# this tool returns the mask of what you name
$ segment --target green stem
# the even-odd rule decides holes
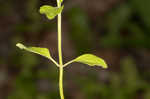
[[[59,71],[60,69],[59,73],[60,71],[59,80],[59,85],[60,97],[62,99],[64,99],[63,86],[63,67],[60,67]]]
[[[62,39],[61,34],[61,14],[62,13],[58,14],[58,47],[59,61],[59,67],[60,65],[59,70],[59,84],[60,98],[63,99],[64,99],[63,86],[63,66],[62,53],[62,42],[61,37]],[[61,3],[60,0],[57,0],[57,6],[60,7],[61,7]]]

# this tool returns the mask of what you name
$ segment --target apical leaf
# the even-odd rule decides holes
[[[47,48],[33,47],[27,47],[20,43],[19,43],[15,45],[21,49],[25,49],[24,50],[38,54],[43,56],[49,59],[51,59],[51,57],[48,49]]]
[[[62,4],[63,1],[64,0],[60,0]]]
[[[73,61],[75,62],[79,62],[92,66],[96,66],[94,65],[100,66],[104,68],[107,68],[107,65],[104,60],[94,55],[90,54],[86,54],[82,55],[78,57]]]
[[[41,14],[45,14],[49,20],[56,18],[54,17],[56,16],[60,13],[61,13],[64,7],[64,6],[59,7],[61,8],[55,7],[54,7],[47,5],[43,5],[45,6],[40,7],[40,12]]]

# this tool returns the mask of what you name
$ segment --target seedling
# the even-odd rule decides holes
[[[59,59],[59,63],[57,62],[52,58],[50,53],[48,49],[47,48],[33,47],[27,47],[24,45],[20,43],[18,43],[15,45],[21,49],[31,52],[38,54],[47,58],[53,62],[58,68],[59,66],[59,84],[60,98],[63,99],[64,99],[63,86],[63,71],[64,67],[65,67],[74,62],[78,62],[89,65],[90,66],[101,66],[103,68],[107,68],[107,65],[104,60],[94,55],[90,54],[84,54],[64,64],[63,65],[62,54],[62,43],[61,34],[62,36],[61,31],[61,14],[64,7],[62,4],[63,0],[57,0],[57,7],[50,6],[48,5],[44,5],[40,7],[40,12],[41,14],[45,14],[48,19],[51,20],[55,18],[57,15],[58,17],[58,47]]]

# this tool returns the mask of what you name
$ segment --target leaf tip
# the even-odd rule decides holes
[[[17,43],[16,46],[21,49],[25,49],[25,46],[23,44],[19,43]]]
[[[103,65],[103,68],[106,69],[108,68],[108,66],[105,62],[105,65]]]
[[[100,63],[99,63],[99,66],[101,66],[102,68],[107,69],[108,67],[107,63],[103,59],[99,60]],[[100,61],[101,61],[101,62]],[[100,64],[101,63],[101,64]]]

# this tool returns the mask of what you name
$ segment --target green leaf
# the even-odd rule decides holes
[[[40,7],[40,12],[41,14],[45,14],[49,20],[56,18],[54,17],[56,16],[60,13],[61,13],[64,7],[64,6],[59,7],[61,8],[55,7],[54,7],[47,5],[43,5],[45,6]]]
[[[63,1],[64,0],[60,0],[61,4]]]
[[[96,66],[94,65],[100,66],[104,68],[107,68],[107,65],[104,60],[94,55],[90,54],[86,54],[82,55],[73,60],[74,62],[78,62],[86,64],[92,66]]]
[[[33,47],[27,47],[20,43],[19,43],[15,45],[21,49],[25,49],[24,50],[38,54],[45,57],[49,59],[51,59],[51,57],[48,49],[47,48]]]

